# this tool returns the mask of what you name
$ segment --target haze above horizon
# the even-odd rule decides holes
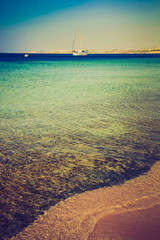
[[[22,2],[21,0],[9,1],[1,0],[0,5],[0,52],[11,52],[34,51],[49,51],[59,49],[71,50],[75,31],[78,27],[78,31],[83,31],[84,38],[83,47],[89,49],[121,49],[154,48],[160,46],[160,0],[143,0],[139,1],[115,0],[114,1],[108,0],[78,0],[80,1],[72,0],[58,2],[50,0],[47,1],[39,0],[34,1],[30,0]]]

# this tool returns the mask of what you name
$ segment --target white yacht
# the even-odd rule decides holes
[[[75,56],[86,56],[88,54],[87,50],[84,50],[82,45],[83,39],[83,35],[81,32],[81,36],[80,40],[78,36],[78,32],[76,29],[76,31],[72,47],[72,54]]]

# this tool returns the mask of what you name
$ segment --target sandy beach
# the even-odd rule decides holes
[[[160,205],[158,204],[146,209],[129,210],[131,211],[124,212],[117,214],[111,214],[110,216],[106,216],[102,218],[97,222],[93,231],[89,236],[88,240],[109,239],[121,239],[140,240],[144,239],[145,240],[157,239],[158,240],[160,236],[160,222],[159,224],[160,216]]]
[[[28,239],[32,240],[35,239],[39,240],[44,239],[50,240],[53,239],[57,240],[60,239],[67,240],[71,239],[86,240],[99,240],[103,239],[128,240],[139,239],[143,240],[152,239],[156,240],[160,239],[160,183],[159,179],[160,173],[160,162],[156,162],[149,172],[139,177],[126,182],[120,186],[115,186],[86,192],[82,194],[71,197],[64,201],[59,202],[58,204],[52,207],[41,216],[31,225],[16,236],[12,238],[13,240]]]

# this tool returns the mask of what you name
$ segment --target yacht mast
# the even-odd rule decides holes
[[[76,30],[76,48],[78,51],[78,30]]]
[[[83,47],[82,45],[83,41],[83,33],[81,31],[81,50]]]

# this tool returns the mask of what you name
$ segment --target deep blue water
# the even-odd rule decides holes
[[[87,61],[96,60],[115,59],[122,59],[141,58],[160,58],[160,54],[89,54],[86,56],[76,56],[76,57],[70,54],[39,54],[33,53],[29,54],[29,57],[24,57],[24,53],[0,53],[0,61],[51,61],[65,61],[63,60],[72,61]]]

